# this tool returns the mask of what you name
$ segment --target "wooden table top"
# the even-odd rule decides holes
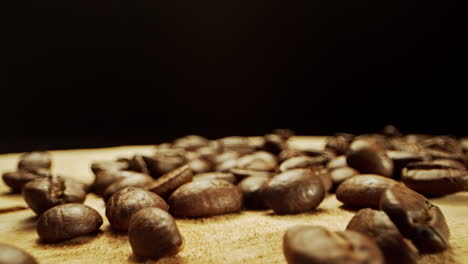
[[[282,249],[282,238],[286,229],[297,224],[309,224],[325,226],[332,230],[344,230],[354,213],[340,208],[341,203],[337,201],[334,194],[330,194],[315,211],[294,215],[275,216],[271,211],[244,211],[240,213],[199,219],[178,219],[177,223],[185,241],[184,249],[176,256],[162,259],[158,263],[198,263],[203,264],[216,263],[286,263]],[[40,263],[140,263],[141,261],[133,256],[131,248],[125,235],[113,233],[104,214],[104,201],[93,194],[89,195],[84,203],[94,208],[103,216],[104,222],[99,235],[81,237],[58,244],[43,244],[39,242],[35,227],[36,218],[32,210],[26,209],[7,212],[9,208],[27,207],[21,195],[10,194],[8,188],[0,180],[0,242],[15,245],[26,250],[38,259]],[[451,249],[442,253],[422,256],[420,264],[455,263],[468,263],[468,226],[464,224],[468,218],[468,191],[430,200],[440,207],[447,219],[451,233]],[[63,175],[89,184],[95,179],[89,168],[91,161],[98,160],[110,160],[119,157],[127,157],[137,153],[142,154],[152,153],[153,146],[126,146],[114,148],[51,151],[53,162],[53,173]],[[325,140],[320,137],[295,137],[289,143],[296,148],[322,148]],[[15,170],[19,154],[0,155],[0,173]],[[156,263],[148,260],[143,263]]]

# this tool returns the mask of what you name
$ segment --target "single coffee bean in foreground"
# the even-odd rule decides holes
[[[97,231],[102,224],[103,220],[99,213],[91,207],[82,204],[72,203],[59,205],[44,212],[39,218],[37,224],[37,230],[39,237],[42,242],[58,242],[71,239]]]
[[[421,253],[433,253],[443,251],[449,247],[449,229],[444,216],[439,208],[434,205],[423,196],[405,187],[395,186],[386,190],[382,195],[380,202],[380,209],[386,213],[404,236],[412,240]]]
[[[33,180],[25,184],[22,191],[24,199],[30,208],[38,215],[42,214],[44,211],[57,205],[68,203],[82,203],[85,199],[87,194],[83,184],[78,183],[72,180],[58,176],[54,176],[52,177],[44,177]]]
[[[135,172],[131,174],[133,175],[132,176],[126,177],[124,177],[115,181],[106,188],[103,194],[103,198],[106,203],[109,200],[111,196],[122,189],[126,187],[142,187],[147,185],[151,183],[154,179],[148,175],[140,173]]]
[[[283,238],[283,251],[288,264],[340,264],[344,263],[349,264],[384,264],[384,259],[382,254],[376,243],[366,236],[353,231],[348,231],[332,232],[320,226],[313,226],[303,225],[301,226],[295,226],[287,230]]]
[[[177,217],[205,217],[236,212],[240,210],[242,206],[242,192],[238,187],[224,180],[202,180],[200,181],[193,181],[183,185],[176,190],[170,195],[169,200],[170,212]]]
[[[161,197],[154,193],[135,187],[126,187],[113,195],[106,204],[106,215],[113,229],[120,231],[127,231],[131,217],[140,209],[148,207],[156,207],[166,211],[169,211],[169,206]]]
[[[179,167],[156,179],[152,183],[144,188],[155,193],[164,198],[168,196],[176,189],[180,186],[193,180],[193,173],[188,164],[183,166]]]
[[[321,179],[313,174],[310,169],[293,169],[277,175],[270,180],[267,187],[263,192],[263,196],[267,205],[271,208],[278,214],[294,214],[309,211],[315,209],[323,200],[325,196],[325,190]]]
[[[367,208],[359,211],[350,221],[346,229],[361,233],[373,239],[377,244],[383,253],[384,255],[386,264],[416,264],[419,257],[418,251],[412,243],[404,238],[398,229],[384,212],[374,210]]]
[[[353,141],[347,154],[347,164],[358,171],[362,174],[374,174],[381,175],[387,177],[391,177],[393,174],[393,162],[386,154],[385,149],[377,140],[365,139],[358,139]]]
[[[11,245],[0,243],[0,264],[36,264],[38,263],[35,258],[25,251],[12,245]]]
[[[148,258],[157,259],[164,257],[175,255],[183,249],[183,239],[172,216],[165,211],[154,207],[147,207],[134,214],[130,221],[128,233],[129,242],[135,255]]]
[[[24,170],[34,172],[39,169],[50,169],[52,164],[50,155],[48,152],[44,152],[40,151],[42,152],[31,152],[22,154],[18,163],[18,169],[20,170]]]
[[[269,177],[255,176],[251,176],[244,179],[237,185],[241,190],[243,194],[243,201],[244,207],[248,209],[252,209],[256,210],[269,208],[268,207],[263,197],[263,191],[268,187]]]

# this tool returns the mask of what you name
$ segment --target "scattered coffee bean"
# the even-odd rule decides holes
[[[103,198],[105,202],[107,202],[113,194],[127,187],[142,187],[151,183],[154,179],[151,177],[145,174],[134,172],[131,177],[126,177],[119,179],[115,181],[106,188],[103,194]]]
[[[293,169],[277,175],[270,180],[267,187],[264,191],[264,198],[269,207],[279,214],[294,214],[309,211],[315,209],[323,200],[325,196],[325,192],[323,184],[320,178],[314,175],[310,169]]]
[[[78,183],[70,179],[63,178],[58,176],[52,177],[44,177],[38,178],[29,182],[24,185],[22,193],[25,200],[28,205],[37,215],[41,215],[45,211],[57,205],[68,203],[82,203],[85,199],[87,194],[84,188],[84,185]]]
[[[94,183],[93,181],[92,190],[93,192],[99,195],[102,195],[105,191],[108,186],[120,179],[125,178],[131,177],[136,175],[140,175],[140,174],[133,171],[119,170],[103,170],[96,173]]]
[[[113,229],[120,231],[127,231],[131,217],[140,209],[148,207],[156,207],[166,211],[168,211],[169,207],[165,201],[161,197],[154,193],[135,187],[126,187],[113,195],[106,204],[106,215]]]
[[[42,177],[47,177],[47,175],[35,173],[23,170],[19,170],[15,172],[7,172],[2,175],[2,178],[6,185],[10,187],[13,193],[21,193],[23,186],[28,182],[35,179]]]
[[[253,176],[259,176],[264,177],[271,178],[276,175],[275,173],[271,172],[261,171],[247,170],[243,169],[233,168],[234,169],[230,169],[230,172],[234,174],[234,175],[237,179],[237,181],[240,181],[248,177]]]
[[[96,161],[91,164],[91,168],[92,172],[96,175],[98,172],[103,171],[115,171],[128,169],[128,162],[124,161],[109,161],[105,160],[107,161]]]
[[[316,166],[320,166],[325,164],[328,162],[328,158],[321,156],[312,157],[308,156],[297,156],[299,157],[294,157],[287,160],[281,163],[279,168],[281,172],[283,172],[294,169],[303,168],[308,168]]]
[[[361,209],[350,221],[346,229],[361,233],[373,239],[379,247],[384,255],[386,264],[413,264],[417,263],[419,256],[418,251],[411,242],[405,239],[404,238],[398,229],[384,212],[370,209]]]
[[[374,140],[369,140],[359,139],[354,141],[351,145],[348,153],[347,154],[347,164],[351,167],[363,174],[376,174],[388,177],[391,177],[393,173],[393,163],[391,159],[387,156],[383,147]]]
[[[171,152],[160,153],[153,156],[142,156],[149,170],[152,177],[157,178],[171,171],[176,169],[181,166],[185,165],[187,163],[187,159],[185,157],[185,152],[181,152],[177,151]]]
[[[175,255],[183,248],[183,239],[172,216],[165,211],[154,207],[147,207],[136,212],[131,219],[129,224],[128,235],[129,242],[135,255],[148,258],[157,259],[164,257]]]
[[[422,154],[410,152],[402,151],[387,151],[387,156],[391,159],[392,159],[394,166],[393,174],[392,178],[396,179],[400,179],[401,177],[401,173],[402,169],[406,167],[409,163],[415,162],[419,162],[428,159],[428,157]]]
[[[295,226],[287,230],[283,239],[283,251],[288,264],[319,264],[323,263],[330,264],[340,264],[344,263],[351,264],[384,264],[384,259],[382,253],[374,241],[362,234],[352,231],[348,231],[332,232],[322,227],[316,226],[304,226]]]
[[[465,170],[467,169],[464,163],[455,160],[447,159],[435,159],[437,160],[427,161],[427,162],[431,164],[439,165],[447,168],[451,168],[461,170]]]
[[[242,193],[238,187],[224,180],[205,180],[201,181],[194,181],[183,185],[173,192],[169,198],[170,211],[174,216],[181,217],[204,217],[217,215],[236,212],[240,210],[242,206]]]
[[[135,155],[129,160],[128,165],[128,170],[139,172],[145,174],[150,175],[150,172],[143,158],[143,156],[139,155]]]
[[[344,166],[346,167],[341,167],[333,169],[330,172],[330,176],[333,183],[333,185],[335,189],[342,183],[346,180],[359,174],[359,172],[354,169],[350,167]]]
[[[280,152],[277,156],[278,160],[280,163],[284,162],[284,161],[294,157],[304,156],[308,156],[305,153],[305,152],[299,150],[287,148]]]
[[[0,243],[0,264],[36,264],[38,263],[35,258],[25,251],[12,245],[8,245],[6,244]]]
[[[99,213],[91,207],[82,204],[72,203],[59,205],[44,212],[39,218],[37,224],[37,230],[39,237],[42,242],[58,242],[89,234],[98,230],[102,224],[103,220]]]
[[[195,181],[200,180],[211,180],[215,179],[220,180],[224,180],[233,184],[236,183],[237,180],[233,173],[225,172],[209,172],[207,173],[200,173],[193,176],[193,180]]]
[[[270,179],[268,177],[256,176],[251,176],[242,180],[238,185],[243,194],[243,204],[245,208],[250,209],[258,210],[259,209],[267,209],[268,207],[263,197],[263,192],[267,187]]]
[[[402,185],[402,184],[392,179],[378,175],[366,174],[354,176],[346,180],[339,185],[336,191],[336,198],[344,204],[345,206],[353,208],[379,208],[379,201],[382,194],[386,189],[396,185]]]
[[[270,153],[263,151],[258,151],[251,154],[246,155],[238,159],[237,158],[237,162],[236,167],[242,169],[262,171],[274,171],[277,165],[276,158]]]
[[[176,189],[186,183],[192,181],[193,177],[192,171],[188,165],[184,165],[179,167],[160,177],[144,188],[155,193],[164,198],[168,196]]]
[[[18,169],[20,170],[24,170],[34,172],[38,169],[50,169],[51,167],[51,157],[49,153],[48,152],[44,152],[40,151],[42,152],[33,152],[25,153],[20,156],[20,159],[18,165]]]
[[[423,196],[407,188],[399,186],[395,186],[386,190],[383,194],[380,201],[380,209],[384,211],[398,228],[404,236],[410,238],[421,253],[431,253],[443,251],[449,247],[449,231],[448,226],[442,213],[439,208],[431,203]]]

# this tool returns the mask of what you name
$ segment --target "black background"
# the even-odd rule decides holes
[[[279,127],[290,127],[298,133],[327,135],[336,132],[378,132],[386,123],[394,123],[405,133],[416,132],[468,135],[465,116],[466,106],[463,91],[466,87],[466,20],[461,8],[447,3],[400,3],[393,1],[312,1],[308,3],[265,1],[143,1],[36,1],[32,3],[17,1],[6,9],[5,49],[2,48],[2,71],[7,77],[2,78],[0,152],[107,146],[125,144],[151,144],[193,133],[215,138],[230,135],[261,135]]]

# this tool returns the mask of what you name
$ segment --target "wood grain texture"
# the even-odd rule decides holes
[[[176,219],[185,241],[184,249],[176,256],[162,259],[157,263],[201,263],[286,263],[282,251],[282,236],[286,229],[297,224],[309,224],[326,226],[332,230],[343,230],[355,212],[340,209],[341,203],[337,201],[334,195],[329,195],[316,211],[295,215],[278,216],[269,211],[244,211],[240,213],[200,219]],[[89,195],[84,203],[94,208],[104,217],[104,223],[99,234],[81,237],[66,242],[55,244],[41,244],[38,240],[34,213],[28,209],[20,209],[26,205],[20,194],[10,194],[7,187],[0,180],[0,238],[0,242],[15,245],[28,251],[42,263],[155,263],[149,260],[140,260],[133,255],[125,234],[117,234],[111,230],[104,213],[104,201],[95,195]],[[464,225],[468,217],[468,191],[436,199],[431,200],[440,206],[447,219],[451,233],[451,249],[443,253],[423,256],[420,264],[457,263],[468,263],[468,226]],[[113,159],[120,156],[124,157],[137,153],[151,153],[153,146],[131,146],[114,148],[83,150],[52,151],[53,163],[53,170],[56,174],[64,175],[85,183],[91,183],[94,179],[89,167],[91,161]],[[296,137],[290,142],[292,146],[299,148],[323,148],[323,138],[313,137]],[[0,172],[10,171],[15,169],[19,154],[0,155]],[[9,207],[17,210],[8,211]]]

